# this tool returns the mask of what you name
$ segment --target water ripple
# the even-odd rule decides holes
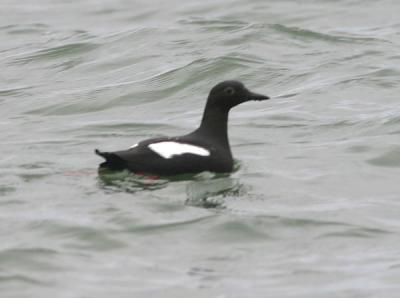
[[[208,19],[197,17],[193,17],[193,18],[182,20],[179,21],[180,24],[187,25],[194,25],[200,28],[205,31],[214,31],[212,30],[221,31],[231,31],[241,29],[244,27],[248,26],[248,23],[238,20],[234,20],[212,19]]]
[[[328,237],[328,238],[335,237],[362,238],[373,238],[383,236],[389,234],[390,234],[390,232],[385,230],[375,228],[359,227],[353,227],[340,231],[329,233],[325,233],[319,238],[323,238]]]
[[[280,24],[275,24],[270,27],[281,33],[285,33],[292,37],[307,40],[319,40],[332,43],[341,43],[339,42],[348,43],[358,43],[373,42],[377,42],[379,39],[369,37],[353,36],[352,37],[340,35],[330,34],[314,31],[297,27],[292,27]]]
[[[68,247],[78,249],[88,249],[92,251],[103,251],[121,249],[119,248],[125,247],[125,243],[118,240],[111,236],[109,231],[94,227],[90,227],[65,223],[57,221],[48,221],[50,220],[31,225],[36,229],[39,229],[48,236],[55,237],[65,242],[65,246]]]
[[[383,167],[390,167],[399,168],[400,166],[400,147],[396,146],[395,148],[388,151],[383,154],[382,154],[377,157],[367,160],[368,163],[374,166]]]
[[[93,43],[85,42],[78,43],[74,43],[58,46],[57,46],[34,52],[35,53],[26,54],[22,57],[14,59],[14,62],[18,64],[24,64],[32,62],[39,62],[43,60],[54,60],[62,58],[78,56],[85,54],[92,51],[98,47],[98,45]]]
[[[198,225],[208,221],[216,217],[215,215],[207,215],[201,217],[179,221],[168,222],[159,224],[149,224],[141,225],[136,224],[133,226],[124,226],[122,232],[127,233],[141,233],[146,235],[149,232],[159,232],[163,233],[169,230],[175,231],[180,229],[178,228],[185,228],[189,227],[193,225]]]
[[[5,275],[0,275],[0,286],[2,283],[7,284],[14,283],[14,282],[31,285],[49,285],[49,283],[43,281],[24,274],[9,274]]]
[[[0,96],[9,97],[7,96],[19,95],[27,93],[26,90],[29,90],[33,88],[33,86],[25,86],[21,87],[17,87],[5,89],[1,89],[0,92]]]
[[[17,248],[7,249],[0,251],[0,262],[2,266],[6,265],[12,265],[14,267],[30,268],[34,270],[47,271],[52,271],[58,269],[58,266],[53,264],[48,261],[60,254],[57,251],[49,248],[34,247],[32,248]]]

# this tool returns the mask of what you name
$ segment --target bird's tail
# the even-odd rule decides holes
[[[116,154],[112,152],[103,152],[97,149],[95,149],[95,154],[96,154],[104,158],[106,161],[100,164],[100,168],[107,168],[113,170],[122,170],[126,168],[126,164],[124,160]]]

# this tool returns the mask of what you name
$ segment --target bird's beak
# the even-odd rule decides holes
[[[249,95],[248,100],[254,100],[258,101],[271,99],[268,96],[256,93],[250,92],[249,91]]]

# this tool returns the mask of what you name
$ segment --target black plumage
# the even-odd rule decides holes
[[[229,172],[233,171],[233,159],[229,144],[227,122],[228,124],[228,115],[231,108],[244,102],[252,100],[265,100],[270,98],[266,96],[251,92],[240,82],[236,81],[225,81],[218,84],[211,89],[207,101],[200,126],[194,131],[186,135],[175,137],[164,137],[145,140],[140,142],[135,146],[126,150],[111,152],[102,152],[96,149],[95,153],[107,160],[100,165],[100,169],[107,168],[113,170],[120,170],[127,169],[135,173],[155,174],[164,176],[191,173],[198,173],[204,171],[208,171],[220,173]],[[175,155],[170,149],[175,146],[177,150]],[[166,150],[162,149],[164,145]]]

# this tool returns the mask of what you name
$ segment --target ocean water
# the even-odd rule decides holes
[[[212,298],[273,297],[386,297],[400,297],[400,96],[400,2],[395,0],[267,1],[152,1],[102,0],[63,1],[59,0],[20,1],[4,0],[0,7],[0,298],[39,297],[84,298],[97,297],[203,297]],[[246,103],[234,109],[230,115],[229,133],[232,150],[240,169],[227,177],[204,173],[192,179],[176,181],[141,179],[122,173],[117,177],[99,177],[96,169],[101,159],[93,154],[93,149],[112,150],[127,148],[141,139],[162,135],[177,135],[189,132],[199,124],[207,93],[213,85],[226,79],[241,79],[251,90],[271,96],[271,101]]]

